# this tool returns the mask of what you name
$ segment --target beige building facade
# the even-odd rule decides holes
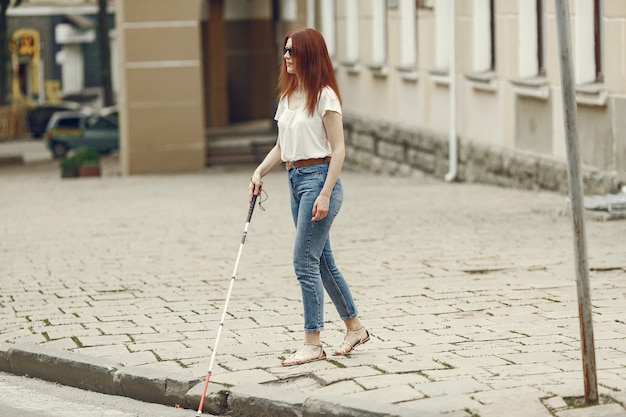
[[[328,2],[332,16],[326,26],[333,35],[337,73],[345,100],[346,123],[353,162],[375,170],[396,172],[417,169],[457,179],[560,190],[566,190],[566,144],[563,123],[558,44],[554,0],[506,0],[362,1],[339,0]],[[626,29],[626,3],[618,0],[570,0],[570,6],[581,154],[588,191],[603,192],[618,190],[626,181],[626,129],[623,97],[626,75],[623,58],[625,47],[622,35]],[[453,148],[449,132],[456,132],[458,168],[453,172],[447,157]]]
[[[282,22],[276,19],[275,2],[270,0],[244,1],[222,0],[115,0],[116,11],[119,85],[118,102],[120,110],[122,170],[126,174],[197,171],[204,168],[207,158],[206,142],[208,129],[254,120],[269,120],[273,111],[278,63],[277,30],[283,28]]]
[[[282,35],[291,28],[314,26],[325,35],[344,99],[344,117],[349,164],[392,173],[409,173],[415,169],[453,180],[479,181],[507,185],[564,190],[566,185],[566,150],[563,123],[555,12],[553,0],[290,0],[177,0],[175,9],[173,0],[116,0],[120,49],[120,104],[122,111],[122,157],[125,173],[168,172],[203,169],[205,159],[206,129],[272,117]],[[622,34],[626,32],[626,2],[619,0],[570,0],[580,139],[586,184],[590,191],[614,191],[626,182],[626,103],[623,98],[626,87],[626,50]]]

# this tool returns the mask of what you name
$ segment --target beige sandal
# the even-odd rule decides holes
[[[321,344],[317,344],[305,342],[293,355],[281,362],[281,366],[289,366],[300,365],[308,363],[326,359],[327,355],[323,349]],[[306,353],[302,351],[305,346],[311,346],[316,347],[320,349],[320,353],[316,355],[310,356],[306,356],[305,357]]]
[[[357,329],[352,329],[347,331],[343,341],[340,346],[339,350],[335,351],[334,354],[336,356],[345,355],[349,353],[358,346],[365,343],[370,340],[370,335],[367,329],[363,327]],[[348,339],[349,336],[357,332],[361,332],[364,331],[364,335],[359,333],[359,338],[351,342]]]

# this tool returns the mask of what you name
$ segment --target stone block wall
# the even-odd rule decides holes
[[[390,122],[352,114],[344,114],[344,127],[346,146],[346,168],[395,175],[427,175],[443,179],[449,169],[448,156],[449,143],[447,135],[423,129],[404,127]],[[568,190],[567,169],[567,162],[553,159],[534,153],[508,149],[496,149],[488,146],[459,140],[459,160],[457,181],[480,183],[525,189],[541,189],[567,194]],[[626,176],[620,173],[587,169],[583,168],[583,176],[585,195],[616,193],[626,184]]]

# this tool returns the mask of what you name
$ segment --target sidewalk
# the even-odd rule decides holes
[[[50,152],[47,148],[44,139],[37,140],[35,139],[26,138],[22,139],[0,141],[0,168],[4,165],[31,163],[46,161],[50,161],[52,158]]]
[[[373,339],[348,356],[296,367],[280,367],[280,361],[298,347],[302,336],[300,291],[290,266],[293,235],[285,173],[278,168],[263,181],[269,198],[253,213],[211,379],[210,410],[257,416],[368,416],[533,417],[626,417],[626,221],[586,221],[593,307],[598,381],[603,404],[587,408],[573,408],[573,398],[584,396],[571,223],[562,213],[566,196],[468,184],[450,184],[435,179],[386,177],[345,171],[342,177],[345,190],[344,205],[331,234],[335,256],[352,289],[363,320]],[[107,157],[102,179],[61,179],[55,161],[0,167],[0,334],[0,369],[58,381],[69,378],[68,369],[81,369],[84,387],[195,408],[203,383],[248,210],[247,187],[252,166],[216,167],[194,175],[120,177],[116,158]],[[323,342],[329,355],[342,339],[342,328],[332,304],[328,304]],[[88,372],[109,378],[103,383]],[[182,405],[176,391],[185,392]]]

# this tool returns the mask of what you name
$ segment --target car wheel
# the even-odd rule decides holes
[[[61,158],[65,157],[68,152],[68,149],[66,145],[57,142],[53,144],[51,148],[53,156],[60,159]]]

